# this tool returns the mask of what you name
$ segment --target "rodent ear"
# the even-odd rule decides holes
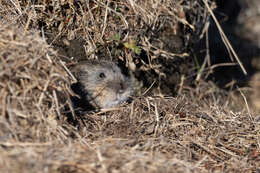
[[[83,69],[79,67],[75,67],[71,69],[72,74],[73,74],[76,79],[82,79],[83,77],[83,79],[87,77],[88,76],[88,72]]]
[[[82,79],[86,79],[88,76],[88,72],[84,70],[80,71],[79,71],[77,75],[79,76],[76,78]]]

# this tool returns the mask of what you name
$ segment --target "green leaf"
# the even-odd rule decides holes
[[[135,45],[137,44],[136,43],[135,40],[131,40],[128,42],[123,43],[124,47],[129,49],[133,51],[137,54],[141,54],[139,53],[141,52],[139,47]]]

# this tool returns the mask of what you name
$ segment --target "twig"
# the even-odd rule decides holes
[[[245,102],[248,114],[249,114],[251,121],[253,121],[253,120],[252,116],[250,112],[251,112],[249,107],[248,104],[247,100],[245,96],[239,87],[238,90],[243,98]]]
[[[30,146],[34,147],[45,146],[50,146],[53,144],[49,142],[47,143],[40,143],[32,142],[34,143],[26,142],[1,142],[0,145],[7,147],[11,147],[15,146],[26,147]]]
[[[69,75],[72,77],[73,81],[73,82],[77,82],[77,80],[67,67],[66,67],[64,62],[60,60],[59,61],[60,63]]]
[[[244,67],[237,55],[229,41],[220,25],[214,14],[212,10],[209,6],[207,0],[202,0],[205,5],[210,13],[218,29],[221,36],[221,38],[223,42],[226,46],[227,50],[230,51],[237,61],[241,68],[244,74],[247,75],[247,72]]]

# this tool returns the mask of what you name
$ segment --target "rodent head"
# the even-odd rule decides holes
[[[118,105],[123,102],[128,100],[132,93],[132,87],[130,79],[123,75],[119,67],[115,63],[107,61],[88,61],[86,62],[81,62],[71,69],[72,73],[74,74],[80,85],[80,88],[83,92],[84,97],[86,97],[86,100],[90,102],[94,107],[103,108],[109,108]]]

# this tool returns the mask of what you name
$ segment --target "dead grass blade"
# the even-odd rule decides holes
[[[223,30],[215,16],[211,8],[210,8],[208,3],[207,0],[202,0],[206,7],[210,13],[218,29],[221,36],[222,40],[226,47],[228,51],[232,53],[233,54],[230,54],[234,56],[240,67],[245,75],[247,75],[247,72],[239,58],[233,48],[225,34]],[[231,57],[232,60],[232,56]]]

